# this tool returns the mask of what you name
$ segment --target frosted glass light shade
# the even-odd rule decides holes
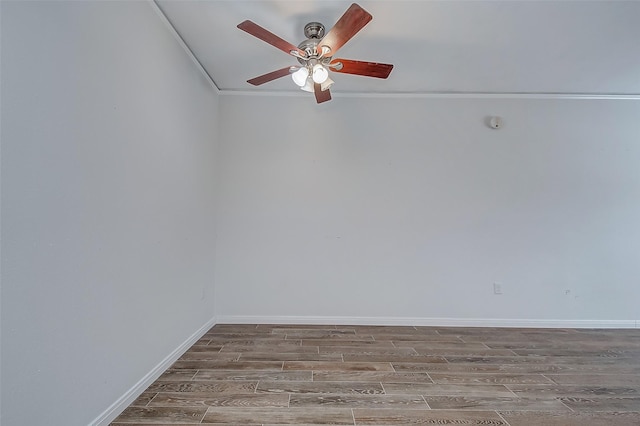
[[[299,87],[304,91],[311,92],[314,92],[314,84],[311,78],[308,78],[303,86]]]
[[[328,78],[322,83],[321,84],[321,90],[324,91],[330,88],[334,83],[334,82],[332,79]]]
[[[305,67],[301,67],[300,69],[291,74],[293,80],[298,86],[302,87],[306,84],[307,78],[309,74],[309,70]]]
[[[313,68],[312,77],[314,82],[319,84],[323,83],[327,80],[328,76],[328,72],[326,68],[320,64],[317,64],[313,66]]]

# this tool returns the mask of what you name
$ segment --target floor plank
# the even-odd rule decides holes
[[[428,408],[422,396],[418,395],[364,395],[342,394],[293,394],[290,399],[290,407],[346,407],[350,408],[363,407],[401,407],[411,409],[424,408]]]
[[[299,394],[307,393],[322,394],[333,394],[337,393],[344,394],[384,394],[385,391],[379,382],[359,382],[349,381],[331,382],[327,381],[323,382],[317,382],[271,381],[260,381],[256,389],[256,393],[276,393]]]
[[[354,414],[355,424],[360,425],[408,425],[417,424],[458,425],[509,426],[497,413],[489,411],[465,411],[431,410],[371,409],[353,409]]]
[[[151,407],[198,407],[203,406],[208,407],[212,406],[233,407],[287,407],[289,403],[289,395],[275,394],[257,394],[253,393],[237,394],[215,394],[207,392],[161,392],[147,405]]]
[[[244,425],[253,423],[257,420],[265,424],[277,424],[279,425],[290,424],[296,425],[313,424],[354,425],[351,409],[321,408],[295,408],[281,409],[273,408],[267,409],[245,408],[240,409],[236,408],[232,408],[210,407],[203,419],[203,424],[240,424]]]
[[[534,425],[547,426],[623,426],[640,425],[640,412],[610,412],[588,413],[578,412],[570,413],[548,412],[522,411],[518,412],[516,411],[502,412],[498,413],[508,422],[510,426],[530,426]]]

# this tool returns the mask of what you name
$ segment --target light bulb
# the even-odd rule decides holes
[[[319,84],[323,83],[327,80],[328,76],[328,71],[321,64],[317,64],[313,66],[313,68],[312,77],[314,82]]]
[[[297,85],[301,87],[305,85],[307,78],[309,74],[309,70],[305,67],[301,67],[295,72],[291,74],[293,80]]]

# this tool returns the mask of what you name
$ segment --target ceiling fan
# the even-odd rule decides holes
[[[318,103],[331,100],[330,87],[333,83],[329,76],[329,71],[386,79],[393,68],[392,64],[387,64],[346,59],[334,59],[333,55],[372,19],[372,15],[358,5],[353,3],[331,29],[325,35],[325,27],[321,23],[315,22],[308,23],[304,28],[304,35],[308,38],[296,46],[286,41],[248,19],[236,27],[295,57],[301,65],[287,67],[250,79],[248,83],[257,86],[285,76],[291,74],[294,81],[302,90],[313,92]]]

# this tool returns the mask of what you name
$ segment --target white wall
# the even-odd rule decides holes
[[[91,422],[213,317],[214,203],[214,152],[217,130],[217,96],[148,2],[2,2],[2,355],[2,425],[82,425]]]
[[[640,316],[640,119],[640,102],[634,100],[385,99],[340,97],[337,93],[331,103],[316,105],[312,97],[223,96],[221,106],[220,190],[216,266],[216,315],[219,322],[256,321],[353,322],[447,324],[635,326]],[[485,127],[484,118],[493,114],[503,116],[505,125],[499,132]],[[493,282],[501,282],[503,295],[493,295]]]

